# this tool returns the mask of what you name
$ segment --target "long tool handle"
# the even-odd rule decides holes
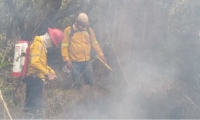
[[[109,64],[104,63],[101,58],[100,59],[98,55],[97,57],[108,69],[113,72],[113,71],[110,66],[107,65]]]
[[[0,91],[0,97],[2,100],[4,106],[10,119],[11,120],[12,120],[12,116],[11,116],[6,103],[3,98],[1,90]]]

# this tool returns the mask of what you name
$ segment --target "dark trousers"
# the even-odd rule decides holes
[[[90,61],[85,61],[87,62],[72,62],[73,67],[72,69],[72,73],[73,83],[74,81],[73,87],[76,88],[81,86],[81,81],[82,75],[84,79],[86,84],[93,85],[94,83],[93,79],[93,75],[91,63]]]
[[[30,75],[23,79],[23,82],[26,83],[26,98],[24,108],[24,112],[29,113],[35,116],[37,116],[39,110],[41,113],[41,109],[43,108],[43,103],[42,99],[43,95],[43,83],[42,79],[39,78],[39,77],[32,75]],[[41,114],[40,112],[39,114]]]

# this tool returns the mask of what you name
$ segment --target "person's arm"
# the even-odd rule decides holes
[[[63,61],[67,63],[68,70],[69,68],[71,71],[72,68],[72,64],[70,59],[69,58],[69,52],[70,38],[69,34],[70,28],[71,27],[69,27],[65,29],[64,32],[64,40],[62,42],[61,48],[61,52],[63,59]]]
[[[53,69],[51,67],[47,66],[48,71],[49,69],[49,73],[51,73],[53,75],[55,75],[55,73]]]
[[[104,63],[108,63],[107,62],[101,49],[99,45],[95,35],[91,27],[90,29],[90,33],[91,41],[91,45],[94,49],[97,55],[102,59]]]
[[[68,49],[69,45],[70,38],[69,35],[69,30],[70,28],[69,27],[65,29],[64,32],[64,40],[62,41],[61,48],[61,52],[63,59],[64,63],[65,62],[69,60],[69,55],[68,51],[69,47]]]
[[[46,68],[45,68],[43,64],[41,64],[40,58],[42,54],[41,49],[42,46],[37,42],[35,43],[33,43],[30,49],[30,53],[29,51],[30,55],[30,63],[32,67],[38,70],[38,72],[43,73],[41,74],[48,75],[49,74],[49,70]]]

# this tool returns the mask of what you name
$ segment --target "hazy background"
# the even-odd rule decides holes
[[[18,0],[0,0],[0,27],[0,62],[1,89],[8,105],[13,118],[23,118],[22,109],[25,96],[24,84],[20,84],[16,94],[16,106],[13,102],[12,95],[19,80],[11,78],[10,73],[11,73],[13,54],[13,46],[16,41],[20,39],[31,41],[35,35],[41,35],[45,33],[48,27],[56,27],[63,30],[74,22],[79,12],[86,12],[89,16],[92,28],[93,28],[109,64],[115,72],[110,72],[102,63],[97,60],[93,61],[94,76],[96,84],[94,87],[84,86],[79,90],[75,90],[71,89],[72,83],[71,75],[62,71],[63,64],[60,53],[60,48],[54,49],[50,49],[48,53],[48,59],[49,65],[55,69],[59,77],[57,81],[49,83],[45,85],[44,102],[45,103],[44,114],[46,119],[75,118],[119,118],[123,119],[128,118],[134,118],[165,119],[169,118],[178,119],[184,118],[191,119],[195,119],[200,118],[200,95],[200,80],[200,49],[199,34],[200,18],[199,14],[200,8],[200,0],[94,0]],[[0,118],[8,118],[7,114],[3,112],[5,107],[1,104],[1,109]]]

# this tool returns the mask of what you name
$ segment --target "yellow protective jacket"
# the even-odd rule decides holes
[[[93,47],[99,57],[104,56],[101,49],[100,48],[95,36],[94,32],[93,31],[91,27],[90,30],[90,37],[86,29],[86,28],[82,31],[74,33],[74,34],[70,40],[71,25],[64,30],[64,40],[62,42],[61,49],[61,53],[63,57],[63,60],[66,61],[70,60],[72,61],[79,62],[88,61],[90,58],[90,54],[91,46]]]
[[[27,76],[31,74],[35,74],[36,75],[43,80],[45,79],[45,75],[48,75],[48,73],[55,74],[55,73],[47,64],[47,58],[46,49],[41,37],[37,36],[34,39],[33,43],[30,45],[29,52],[29,63],[28,67]]]

